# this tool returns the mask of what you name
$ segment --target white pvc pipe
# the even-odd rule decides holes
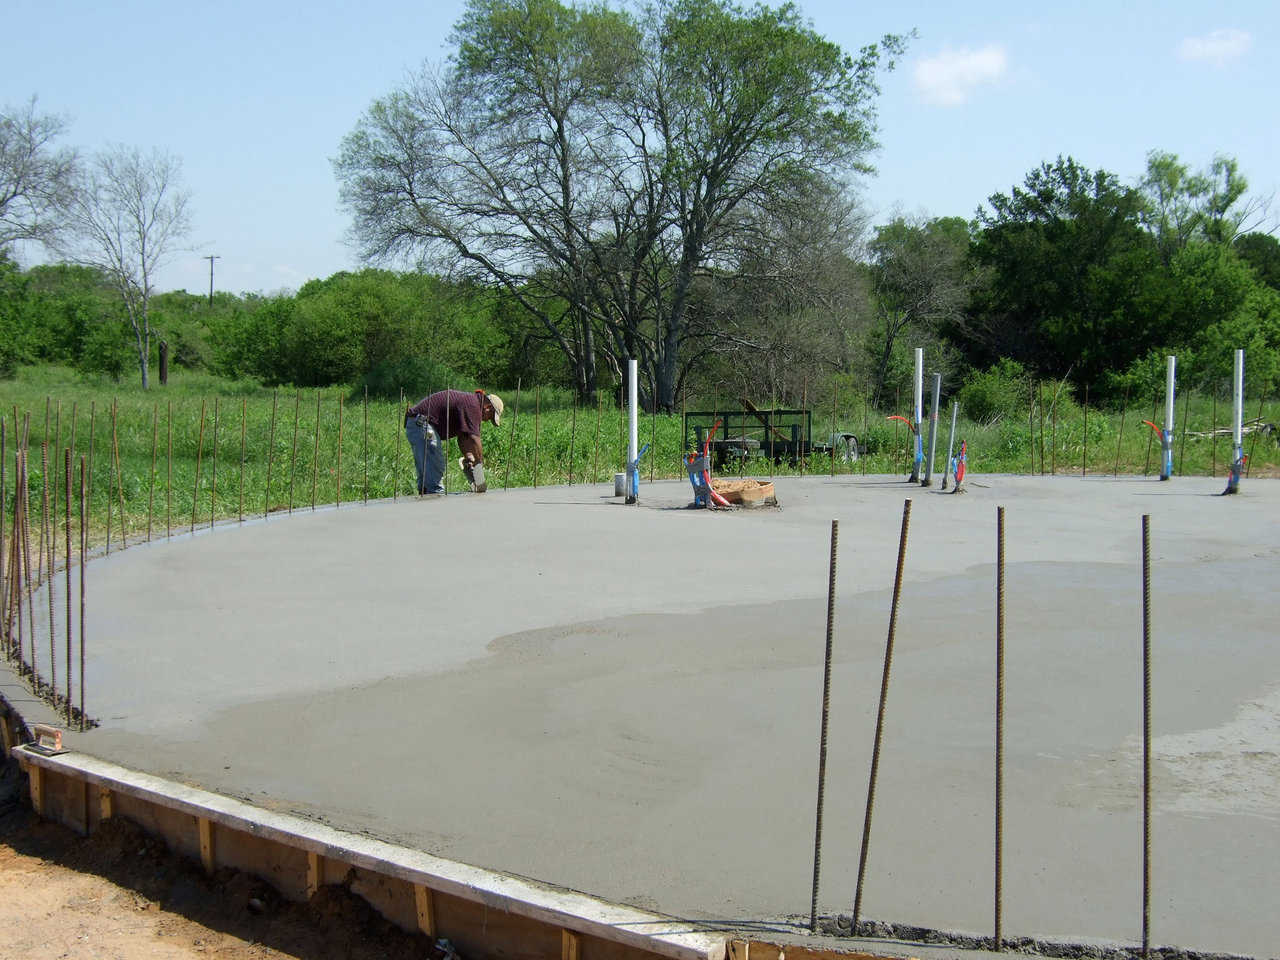
[[[1173,435],[1174,425],[1175,395],[1175,380],[1176,356],[1167,356],[1167,365],[1166,403],[1165,420],[1165,428],[1166,436],[1171,439]]]
[[[923,348],[915,348],[914,395],[914,422],[917,428],[923,423]]]
[[[627,472],[634,475],[628,477],[627,497],[630,500],[637,486],[636,477],[638,470],[636,463],[638,456],[638,360],[630,359],[628,363],[629,431],[627,461]]]
[[[1242,444],[1242,430],[1244,395],[1244,349],[1236,349],[1234,360],[1234,373],[1233,396],[1234,409],[1233,422],[1233,444],[1238,449]]]

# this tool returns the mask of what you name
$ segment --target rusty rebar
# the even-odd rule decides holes
[[[1086,383],[1083,410],[1083,441],[1082,464],[1082,477],[1087,476],[1087,462],[1088,432],[1087,428],[1088,420],[1088,386]]]
[[[316,510],[318,474],[318,463],[321,411],[321,391],[316,389],[316,407],[313,454],[313,463],[311,497],[311,511]]]
[[[7,516],[7,420],[0,414],[0,608],[0,640],[4,645],[6,655],[11,654],[11,642],[8,631],[7,609],[8,585],[8,560],[5,549],[6,545],[5,525]]]
[[[451,389],[447,385],[445,390],[446,400],[446,412],[444,434],[440,439],[444,456],[444,469],[442,478],[445,496],[448,495],[449,456],[448,445],[448,436],[450,428],[451,404]],[[459,450],[461,446],[459,441]]]
[[[296,472],[297,439],[298,433],[300,409],[300,387],[295,392],[295,418],[292,442],[289,473],[288,513],[291,515],[293,507],[294,477]]]
[[[823,684],[821,711],[818,779],[815,824],[814,860],[811,901],[810,933],[816,934],[821,865],[821,851],[828,742],[833,646],[838,536],[838,520],[833,519],[831,523],[829,565],[829,575]]]
[[[855,437],[855,449],[862,466],[862,475],[866,477],[868,469],[866,454],[869,449],[869,437],[868,433],[869,429],[869,402],[868,398],[864,393],[864,405],[863,429],[862,444],[863,448],[860,452],[857,448],[858,441]]]
[[[80,522],[79,527],[80,541],[79,545],[80,563],[80,628],[79,635],[80,685],[79,689],[80,699],[80,730],[84,730],[86,725],[85,712],[85,634],[86,612],[86,560],[88,527],[89,523],[86,484],[85,458],[81,454],[80,461]]]
[[[242,523],[244,519],[244,473],[246,458],[247,406],[247,398],[242,396],[241,439],[239,467],[238,500],[238,522]]]
[[[656,440],[657,405],[656,394],[656,383],[651,388],[651,440],[649,452],[650,474],[650,483],[654,483],[656,472],[657,451]]]
[[[833,380],[833,399],[831,423],[830,450],[830,475],[833,479],[835,475],[835,460],[837,407],[838,403],[838,387]]]
[[[90,417],[90,428],[88,462],[88,497],[92,499],[93,475],[94,477],[93,466],[95,447],[96,409],[96,400],[91,400]]]
[[[597,418],[595,430],[592,479],[593,484],[599,481],[598,469],[600,436],[603,401],[597,389]]]
[[[71,533],[72,511],[71,507],[72,485],[72,451],[68,446],[64,451],[64,481],[65,541],[64,546],[66,635],[65,633],[66,693],[66,720],[69,728],[72,720],[72,645],[73,641],[72,602],[72,544]]]
[[[44,581],[46,587],[48,614],[50,661],[49,690],[51,694],[50,701],[56,706],[57,683],[56,660],[56,641],[57,635],[55,621],[54,573],[56,560],[52,525],[51,503],[49,493],[49,482],[48,439],[41,443],[42,477],[42,511],[41,515],[42,567],[44,563],[44,542],[48,541],[48,573],[47,577],[42,573],[38,582]],[[47,536],[45,528],[51,528]]]
[[[1151,634],[1150,515],[1142,515],[1142,557],[1143,679],[1143,835],[1142,950],[1144,960],[1149,959],[1150,947],[1151,834]]]
[[[518,376],[516,399],[509,436],[507,458],[504,473],[504,490],[508,489],[511,467],[515,454],[515,431],[521,393],[521,378]]]
[[[1058,416],[1056,403],[1061,387],[1059,383],[1059,389],[1055,392],[1053,401],[1051,404],[1051,428],[1050,451],[1050,472],[1051,476],[1056,476],[1056,436],[1057,418]]]
[[[1179,476],[1183,476],[1183,467],[1185,460],[1185,449],[1188,430],[1189,404],[1191,390],[1187,389],[1184,393],[1184,406],[1182,422],[1182,434],[1180,443],[1178,472]]]
[[[193,504],[190,531],[194,535],[198,505],[198,491],[202,458],[205,415],[205,405],[206,401],[202,399],[200,415],[198,447],[193,494]]]
[[[1043,402],[1043,381],[1037,379],[1037,388],[1040,426],[1039,447],[1039,473],[1043,476],[1045,472],[1045,433],[1044,426],[1045,414]]]
[[[1217,424],[1217,412],[1218,392],[1216,384],[1212,391],[1212,427],[1211,431],[1212,441],[1212,477],[1216,478],[1216,472]]]
[[[109,557],[113,522],[114,500],[114,460],[110,455],[110,450],[108,450],[108,475],[106,533],[105,552]],[[113,434],[116,415],[116,404],[113,399],[111,408],[112,428]]]
[[[397,499],[398,477],[398,464],[400,449],[399,437],[393,434],[395,440],[393,454],[393,472],[392,477],[393,501]],[[398,417],[398,421],[401,427],[404,427],[407,414],[407,410],[405,406],[405,397],[403,389],[400,390],[400,404]]]
[[[875,793],[882,742],[887,699],[900,598],[912,502],[908,497],[904,502],[897,562],[886,645],[873,750],[860,852],[858,876],[851,925],[851,933],[857,936],[868,854]]]
[[[54,466],[56,470],[56,462],[57,452],[61,447],[61,400],[55,402],[54,427],[54,439],[50,448],[51,454],[54,459]],[[56,538],[57,534],[58,508],[58,486],[56,476],[52,485],[51,498],[51,515],[52,519],[51,526],[52,535]]]
[[[338,405],[338,425],[337,454],[335,500],[336,508],[340,508],[342,500],[341,484],[342,480],[342,451],[344,408],[344,396],[339,392]]]
[[[168,400],[167,405],[167,464],[166,487],[166,539],[171,538],[172,524],[172,455],[173,451],[172,434],[173,419],[172,412],[172,400]]]
[[[1249,457],[1246,466],[1246,478],[1250,477],[1258,435],[1262,431],[1256,428],[1261,426],[1260,422],[1263,414],[1265,398],[1264,396],[1260,396],[1258,411],[1255,421],[1255,428],[1251,440]]]
[[[1148,435],[1148,444],[1143,474],[1145,476],[1149,474],[1151,452],[1155,431],[1151,431]],[[1159,398],[1157,393],[1153,397],[1153,409],[1150,421],[1154,423],[1158,413],[1158,408]]]
[[[27,621],[30,633],[31,668],[34,687],[39,691],[40,683],[37,667],[36,619],[34,611],[33,586],[31,566],[30,533],[30,494],[29,461],[27,443],[29,436],[29,415],[24,424],[24,449],[22,459],[23,507],[22,517],[23,560],[23,585],[27,600]]]
[[[1029,385],[1030,392],[1029,399],[1029,409],[1028,413],[1029,431],[1030,466],[1029,474],[1035,475],[1035,453],[1036,449],[1035,432],[1035,380],[1030,380]]]
[[[270,509],[270,486],[274,455],[274,439],[276,424],[278,397],[278,387],[273,392],[272,412],[269,431],[268,455],[266,477],[264,489],[264,503],[263,516],[265,520],[268,516]]]
[[[539,386],[535,383],[534,387],[535,399],[535,428],[534,441],[533,474],[532,479],[533,487],[536,489],[538,485],[538,466],[539,444],[540,404],[540,391]]]
[[[578,407],[576,394],[573,400],[571,426],[571,442],[569,454],[567,484],[573,486],[574,468],[574,461],[576,445],[576,426]]]
[[[121,545],[122,549],[127,548],[126,517],[123,490],[123,475],[122,466],[119,454],[117,422],[115,401],[113,401],[112,454],[116,479],[120,519]]]
[[[216,515],[216,473],[220,416],[220,398],[215,395],[215,404],[213,424],[213,434],[211,444],[211,503],[209,524],[210,530],[214,527]]]
[[[151,464],[148,489],[147,542],[152,540],[155,477],[158,447],[158,400],[153,403],[153,440]]]
[[[366,505],[368,501],[368,389],[367,384],[364,388],[363,411],[362,452],[363,484],[363,501]]]
[[[1118,437],[1115,467],[1113,474],[1114,477],[1118,477],[1118,472],[1124,435],[1124,426],[1127,413],[1127,408],[1130,386],[1127,382],[1122,407],[1122,415]]]
[[[997,589],[996,632],[996,719],[995,772],[995,845],[994,868],[994,950],[1003,951],[1002,905],[1003,875],[1003,783],[1004,737],[1005,651],[1005,572],[1006,568],[1005,535],[1005,506],[997,506]]]

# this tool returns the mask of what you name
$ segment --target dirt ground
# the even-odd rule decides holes
[[[7,960],[50,960],[54,958],[157,960],[200,958],[223,960],[271,960],[290,957],[305,960],[360,960],[390,957],[458,960],[457,955],[419,935],[410,935],[391,925],[343,886],[325,886],[306,904],[285,903],[268,885],[240,872],[224,869],[207,878],[198,864],[178,856],[125,820],[110,820],[91,838],[82,838],[65,828],[38,820],[26,802],[26,781],[13,761],[0,764],[0,945]]]

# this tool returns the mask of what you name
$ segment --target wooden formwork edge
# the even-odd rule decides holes
[[[49,757],[21,745],[11,751],[25,767],[46,770],[226,827],[365,869],[568,931],[620,943],[676,960],[725,960],[729,935],[697,929],[695,924],[604,901],[576,892],[548,888],[534,882],[439,858],[417,850],[348,833],[292,815],[264,810],[237,800],[136,771],[86,755],[68,752]]]

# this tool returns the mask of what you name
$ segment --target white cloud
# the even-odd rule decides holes
[[[1220,67],[1228,62],[1244,55],[1252,46],[1252,38],[1247,32],[1237,29],[1220,29],[1211,32],[1204,36],[1185,38],[1178,47],[1178,54],[1181,59],[1191,61],[1206,61]]]
[[[914,85],[927,102],[945,106],[954,106],[966,102],[977,87],[997,81],[1005,75],[1008,63],[1005,50],[1001,46],[989,45],[980,49],[945,50],[936,56],[923,58],[914,66]]]

